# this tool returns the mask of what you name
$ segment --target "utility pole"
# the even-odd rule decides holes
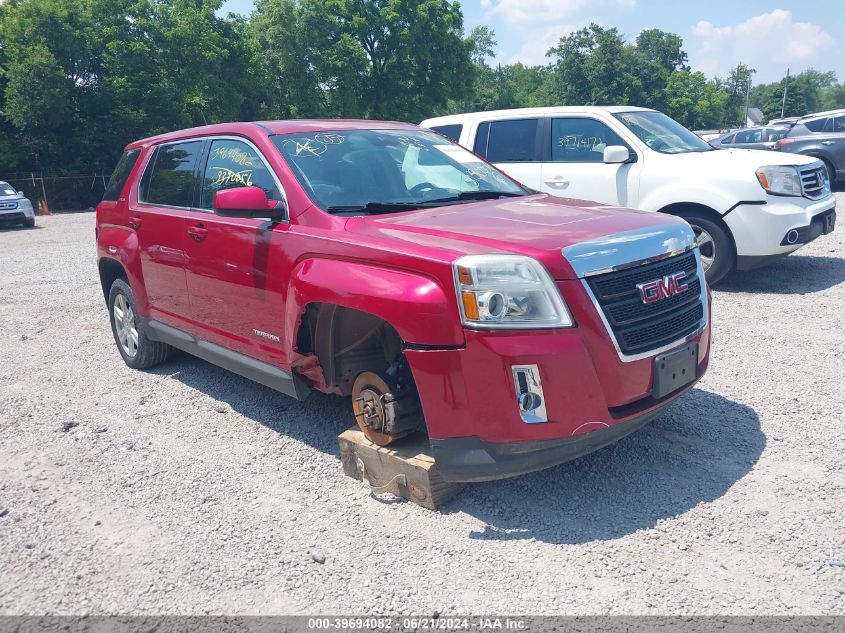
[[[789,76],[789,67],[787,70],[784,88],[783,98],[782,103],[782,107],[781,118],[783,118],[785,113],[785,106],[787,95]]]
[[[747,83],[746,93],[745,108],[745,120],[743,126],[744,127],[749,125],[748,121],[749,101],[750,89],[752,81],[749,75],[749,79]]]

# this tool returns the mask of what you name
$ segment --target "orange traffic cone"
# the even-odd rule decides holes
[[[39,206],[39,215],[50,215],[50,211],[45,198],[41,198]]]

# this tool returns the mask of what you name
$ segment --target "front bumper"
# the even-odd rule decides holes
[[[813,235],[812,226],[819,223],[821,215],[835,209],[835,199],[833,195],[817,201],[812,201],[805,198],[768,195],[765,204],[742,204],[722,217],[733,235],[737,251],[738,262],[737,267],[743,270],[765,261],[770,258],[790,254],[819,235]],[[797,230],[802,236],[793,243],[788,243],[785,239],[791,230]]]
[[[621,361],[600,322],[590,322],[589,310],[580,311],[573,305],[578,328],[540,332],[487,333],[467,330],[465,349],[406,350],[423,408],[434,457],[444,478],[451,481],[480,481],[510,477],[574,459],[614,441],[640,427],[689,390],[705,372],[709,362],[710,324],[698,335],[697,379],[658,401],[652,398],[653,357],[627,362]],[[515,366],[536,366],[543,385],[546,422],[532,423],[523,419],[519,409],[513,371]]]
[[[448,439],[429,439],[438,469],[443,478],[448,481],[471,482],[487,481],[516,476],[548,468],[589,454],[619,440],[653,420],[660,412],[662,407],[624,422],[575,436],[539,441],[504,443],[486,442],[474,436]]]
[[[0,208],[0,223],[5,224],[10,224],[21,223],[25,221],[31,220],[35,218],[34,209],[27,199],[22,200],[15,200],[16,206],[13,208]]]

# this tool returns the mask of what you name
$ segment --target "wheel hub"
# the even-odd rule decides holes
[[[354,414],[359,427],[374,444],[384,447],[408,432],[396,433],[394,422],[398,419],[396,398],[386,381],[380,375],[370,372],[363,372],[356,378],[352,392],[352,401]]]

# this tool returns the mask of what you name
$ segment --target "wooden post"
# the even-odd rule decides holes
[[[418,432],[397,442],[395,446],[381,447],[371,443],[356,426],[338,436],[342,464],[345,474],[368,484],[376,494],[387,492],[402,497],[429,509],[436,510],[460,492],[464,484],[443,481],[431,454],[427,436]]]

